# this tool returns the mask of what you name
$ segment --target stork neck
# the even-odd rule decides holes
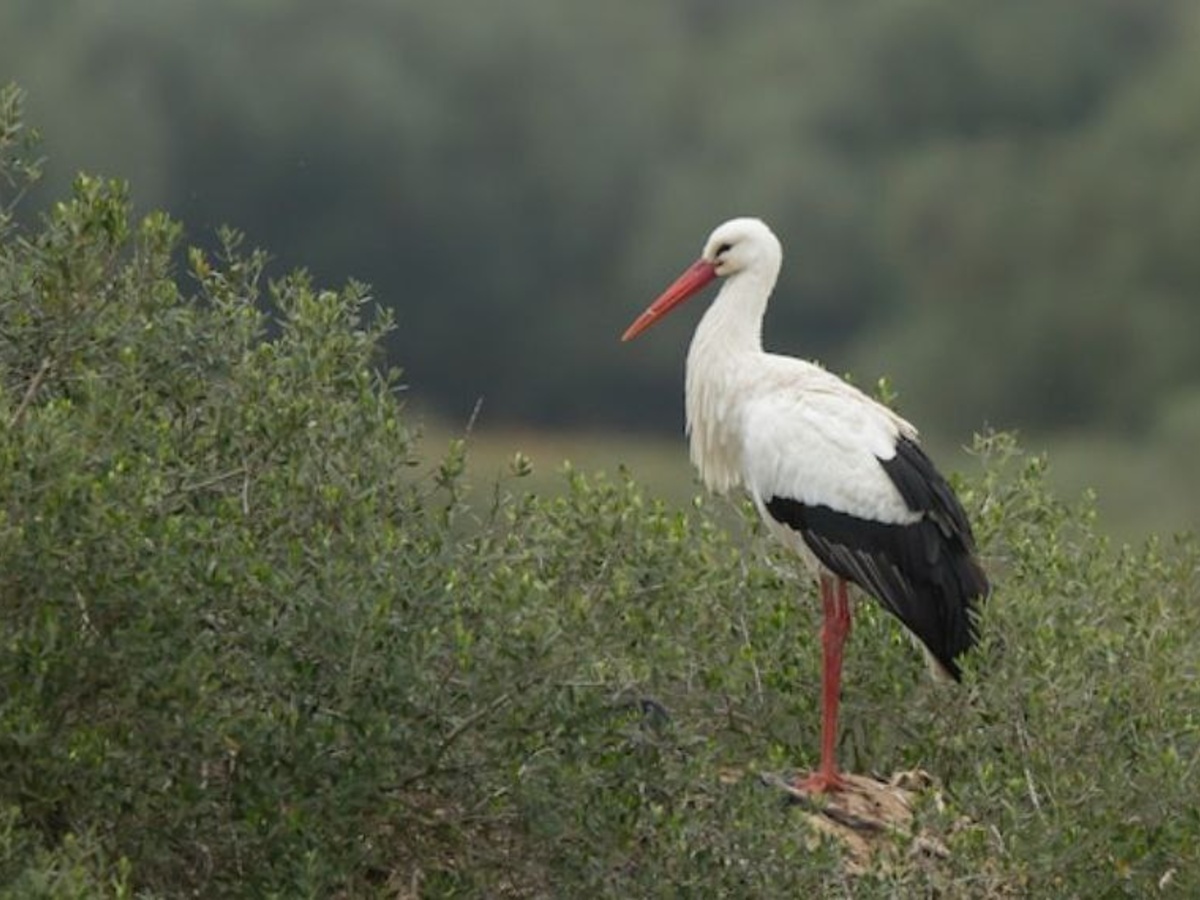
[[[747,269],[729,277],[704,315],[694,335],[691,350],[693,354],[700,353],[707,355],[711,353],[731,354],[762,351],[762,323],[768,301],[777,277],[777,270],[758,271]]]
[[[748,356],[762,354],[761,327],[767,301],[775,280],[773,271],[764,276],[748,268],[728,278],[696,329],[688,352],[685,395],[691,456],[707,487],[721,494],[738,483],[742,477],[737,405],[744,392],[738,388],[755,367],[746,365]]]

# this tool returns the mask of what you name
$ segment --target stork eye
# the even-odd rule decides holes
[[[732,249],[732,245],[729,243],[723,243],[718,246],[716,252],[716,256],[719,257],[723,255],[727,252]]]

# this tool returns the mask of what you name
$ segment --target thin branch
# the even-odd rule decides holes
[[[12,429],[17,427],[21,424],[28,409],[35,397],[51,367],[51,361],[50,357],[44,357],[38,370],[32,378],[18,407],[10,419],[8,427]]]
[[[473,432],[475,426],[480,415],[484,401],[483,395],[477,398],[464,430],[464,436],[469,437]]]
[[[236,468],[216,475],[203,480],[189,484],[185,484],[178,489],[178,493],[188,493],[200,491],[217,485],[224,481],[234,478],[247,472],[243,465]]]
[[[242,508],[244,516],[249,517],[251,511],[250,506],[250,497],[251,475],[250,471],[248,467],[243,467],[244,476],[241,493]]]
[[[396,786],[395,790],[401,790],[428,777],[437,771],[439,764],[456,741],[464,734],[481,721],[487,718],[511,702],[513,696],[512,692],[506,692],[488,704],[475,710],[466,716],[443,737],[430,762],[419,771],[405,778]]]

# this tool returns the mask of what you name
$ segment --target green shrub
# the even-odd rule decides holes
[[[1136,896],[1200,892],[1200,819],[1195,802],[1200,617],[1194,546],[1112,548],[1095,532],[1089,506],[1067,507],[1046,493],[1043,459],[1025,457],[1007,435],[979,441],[982,475],[961,485],[997,585],[962,689],[932,683],[893,620],[861,602],[846,673],[843,761],[859,772],[925,767],[942,785],[919,810],[918,826],[947,844],[944,860],[908,853],[904,834],[894,855],[862,875],[847,875],[837,847],[817,840],[756,774],[813,762],[818,742],[816,609],[809,577],[762,539],[751,517],[730,530],[728,510],[703,500],[680,512],[648,497],[626,472],[611,478],[566,470],[556,497],[521,491],[522,457],[481,508],[465,501],[466,445],[456,441],[433,466],[420,465],[396,376],[376,370],[386,315],[365,316],[366,289],[319,290],[301,273],[264,285],[264,258],[225,231],[218,252],[181,251],[180,227],[158,213],[133,222],[124,186],[80,175],[72,195],[30,227],[0,219],[0,891],[6,896],[997,896]],[[0,132],[3,185],[27,171],[11,92]]]

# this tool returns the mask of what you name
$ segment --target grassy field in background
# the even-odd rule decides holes
[[[1200,482],[1190,476],[1191,466],[1177,449],[1134,440],[1083,434],[1024,438],[1026,450],[1049,455],[1048,483],[1064,500],[1071,501],[1091,490],[1096,495],[1101,531],[1122,542],[1138,542],[1152,535],[1168,536],[1182,531],[1200,531]],[[471,486],[477,491],[491,491],[496,479],[510,473],[514,456],[519,452],[530,458],[534,469],[527,479],[528,487],[540,494],[561,489],[566,483],[561,473],[565,462],[582,471],[603,471],[613,475],[622,465],[652,494],[678,506],[686,506],[702,489],[689,462],[685,437],[668,438],[612,432],[544,431],[529,429],[455,426],[444,420],[423,416],[424,451],[427,459],[436,459],[449,440],[466,437]],[[968,435],[959,446],[927,440],[930,452],[945,473],[977,474],[979,465],[966,449]]]

